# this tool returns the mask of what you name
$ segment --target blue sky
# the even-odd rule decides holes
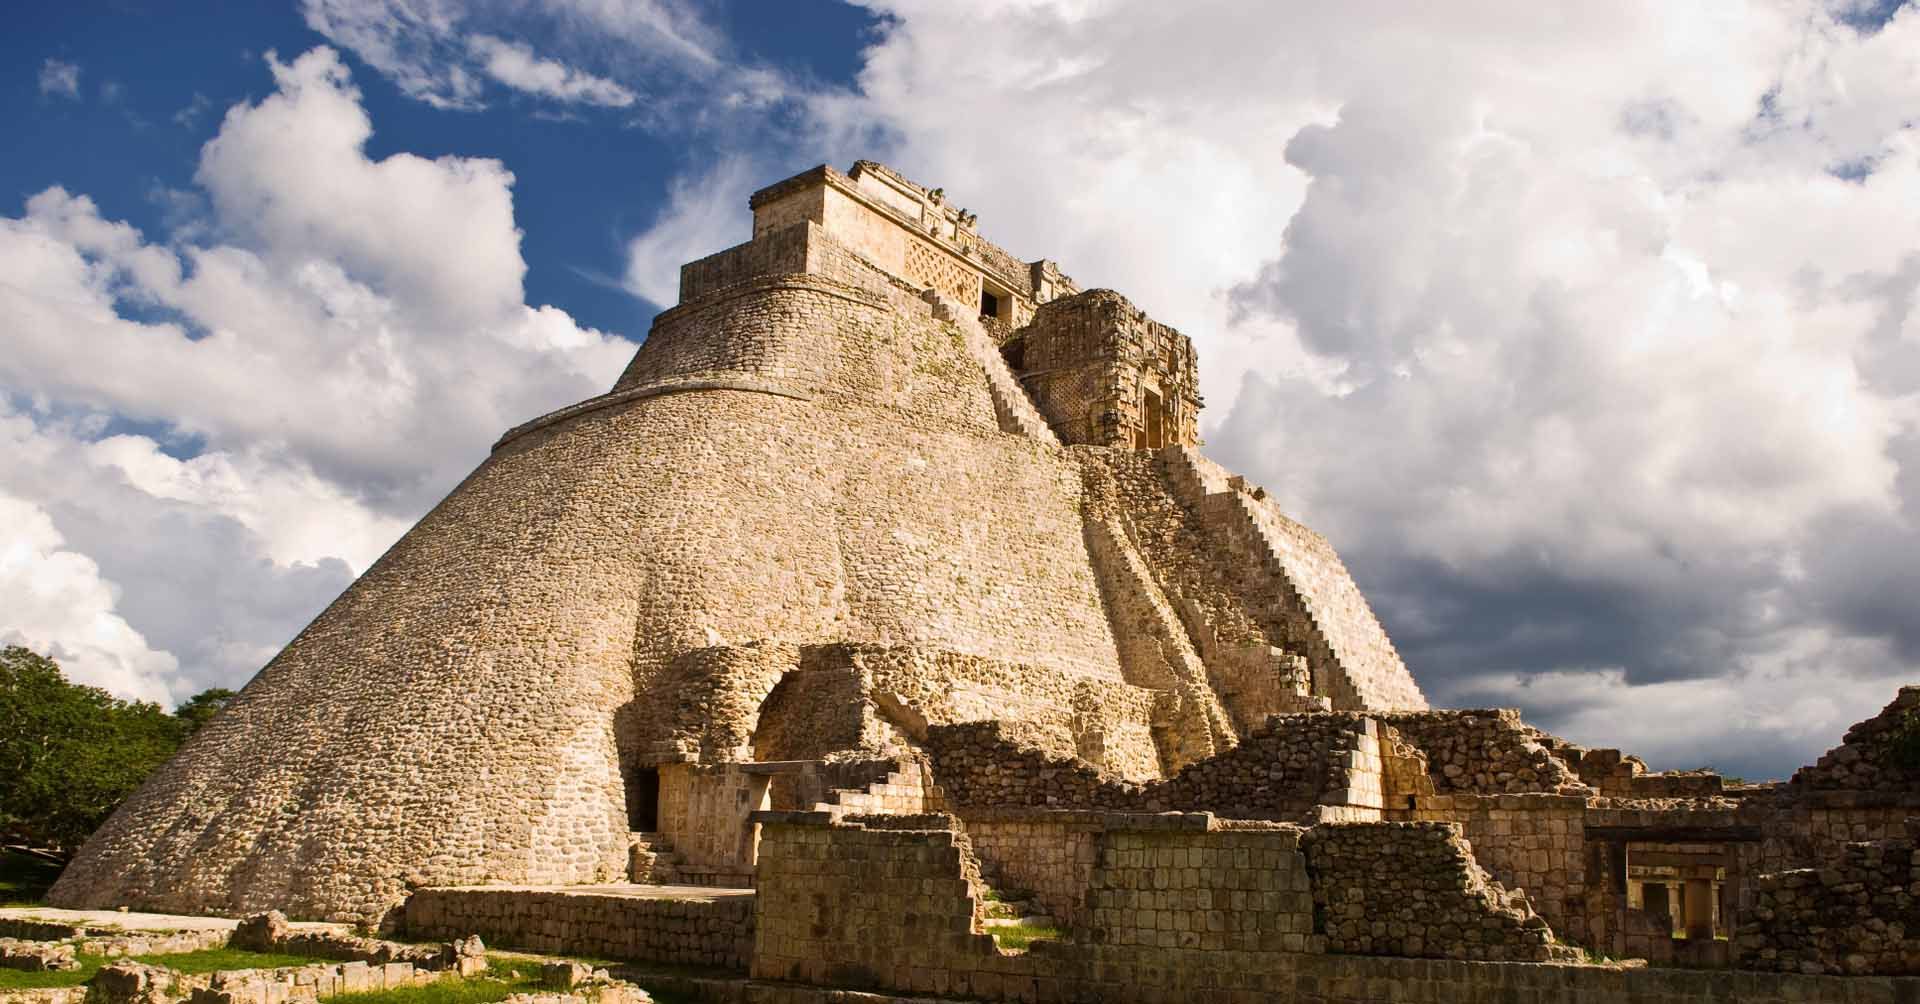
[[[8,66],[7,87],[19,132],[0,166],[0,184],[12,208],[52,184],[90,195],[106,215],[151,231],[165,227],[169,205],[154,193],[189,190],[200,146],[214,134],[227,107],[265,94],[272,85],[261,59],[268,50],[290,57],[329,40],[308,25],[297,5],[234,3],[163,5],[117,3],[78,7],[35,5],[22,11],[0,45]],[[711,137],[632,125],[630,112],[544,102],[503,90],[484,108],[452,113],[408,97],[379,74],[362,72],[355,78],[377,129],[366,151],[376,159],[394,152],[499,158],[513,173],[530,302],[556,304],[585,324],[639,338],[656,308],[619,288],[627,242],[660,212],[666,183],[713,150]],[[747,61],[763,62],[826,87],[851,87],[863,41],[876,21],[873,12],[835,1],[793,0],[778,19],[763,17],[764,4],[736,1],[711,12]],[[48,59],[79,67],[78,99],[40,92],[38,82]]]
[[[1783,776],[1889,700],[1920,652],[1920,128],[1920,9],[1888,0],[1758,0],[1743,4],[1347,5],[1061,0],[721,3],[708,0],[296,0],[261,4],[32,6],[3,38],[9,146],[0,161],[0,575],[0,639],[54,652],[78,678],[158,701],[244,680],[479,460],[504,427],[607,388],[673,289],[677,265],[746,238],[748,192],[816,163],[878,158],[950,193],[1016,255],[1058,259],[1084,286],[1112,286],[1197,341],[1207,449],[1333,539],[1437,704],[1521,706],[1534,722],[1589,744],[1619,744],[1661,765]]]

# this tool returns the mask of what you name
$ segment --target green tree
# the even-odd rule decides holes
[[[182,739],[196,732],[224,708],[235,695],[234,691],[224,688],[211,688],[193,696],[183,703],[175,710],[174,715],[182,724]]]
[[[67,682],[55,661],[16,645],[0,649],[0,837],[69,854],[157,767],[232,696],[231,691],[209,690],[187,701],[177,716],[153,703],[119,700],[104,690]]]

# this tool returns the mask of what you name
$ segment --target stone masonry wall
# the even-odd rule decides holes
[[[1920,857],[1911,838],[1850,844],[1821,866],[1767,874],[1758,879],[1756,903],[1733,935],[1743,967],[1786,972],[1897,975],[1920,975]]]
[[[1515,709],[1383,713],[1376,717],[1397,730],[1425,753],[1435,790],[1443,794],[1460,792],[1484,794],[1540,792],[1587,793],[1587,789],[1564,763],[1539,742],[1539,732],[1524,724]]]
[[[1523,895],[1504,889],[1478,866],[1457,825],[1442,823],[1323,824],[1308,831],[1303,844],[1312,878],[1313,903],[1323,919],[1327,950],[1334,953],[1534,962],[1577,954],[1556,946],[1548,923],[1535,914]]]
[[[55,903],[234,914],[279,907],[298,917],[378,920],[416,884],[592,883],[624,876],[628,826],[623,769],[659,756],[682,695],[662,682],[675,657],[692,649],[757,640],[906,642],[1119,682],[1118,657],[1081,531],[1079,470],[1056,452],[997,430],[984,382],[960,383],[942,367],[977,366],[942,328],[810,286],[781,301],[783,310],[822,304],[810,329],[836,358],[816,398],[716,389],[657,394],[585,409],[512,438],[351,587],[102,829],[53,891]]]
[[[488,946],[623,960],[746,970],[752,952],[755,916],[753,895],[690,896],[671,899],[512,888],[428,889],[415,890],[405,905],[404,928],[414,938],[452,938],[478,934]]]
[[[1471,846],[1475,860],[1506,888],[1525,891],[1531,904],[1564,940],[1596,948],[1605,947],[1607,914],[1588,901],[1588,884],[1598,878],[1590,873],[1584,836],[1586,800],[1579,796],[1530,794],[1491,796],[1463,795],[1430,795],[1416,797],[1411,817],[1416,820],[1457,823]]]
[[[1373,783],[1371,809],[1379,810],[1378,747],[1363,715],[1335,714],[1276,716],[1233,749],[1187,766],[1167,780],[1135,784],[1103,773],[1082,761],[1053,754],[1030,744],[1020,730],[994,721],[929,729],[927,748],[935,776],[953,805],[962,809],[1026,807],[1150,811],[1217,811],[1241,818],[1295,820],[1326,804],[1355,804],[1348,795],[1354,785],[1353,758],[1371,746]]]
[[[1029,891],[1046,912],[1064,925],[1079,926],[1085,922],[1086,901],[1094,870],[1100,837],[1108,825],[1107,814],[1096,812],[1030,810],[981,810],[966,813],[963,823],[980,863],[983,879],[997,891]]]
[[[754,977],[791,982],[713,989],[711,1000],[829,1004],[799,983],[840,988],[830,1000],[880,1000],[857,992],[926,994],[1049,1004],[1090,1001],[1170,1003],[1205,1000],[1286,1000],[1327,1004],[1358,1002],[1449,1004],[1584,1001],[1630,1004],[1892,1002],[1920,993],[1920,980],[1852,979],[1751,972],[1656,970],[1562,963],[1516,963],[1317,954],[1314,935],[1300,933],[1301,952],[1268,949],[1311,925],[1310,893],[1304,884],[1296,827],[1237,832],[1207,829],[1111,833],[1092,887],[1101,891],[1096,917],[1114,916],[1123,927],[1105,928],[1096,920],[1069,942],[1036,942],[1026,954],[1000,953],[974,926],[974,889],[966,876],[963,845],[939,830],[876,832],[793,821],[767,823],[764,861],[784,864],[762,872]],[[1238,908],[1258,917],[1257,930],[1243,930],[1230,919]],[[1208,933],[1222,943],[1248,946],[1208,949]]]
[[[1107,832],[1098,849],[1098,864],[1089,887],[1086,942],[1119,948],[1192,949],[1214,953],[1308,952],[1324,950],[1325,939],[1315,932],[1314,892],[1301,846],[1302,830],[1292,826],[1252,829],[1210,829],[1202,816],[1200,828],[1145,826]]]
[[[1103,949],[1088,947],[1071,952],[1044,951],[1037,966],[1017,957],[1005,960],[991,996],[981,993],[977,999],[1066,1004],[1177,1004],[1209,1000],[1285,1001],[1294,1004],[1487,1004],[1586,1002],[1629,1004],[1864,1004],[1903,1000],[1920,989],[1920,980],[1909,978],[1856,978],[1555,963],[1504,963],[1330,955],[1273,956],[1274,966],[1248,967],[1245,955],[1194,950]],[[657,981],[706,1004],[929,1004],[929,998],[785,983],[666,978]]]

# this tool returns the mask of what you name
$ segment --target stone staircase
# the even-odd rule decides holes
[[[1411,681],[1391,644],[1331,548],[1302,527],[1290,526],[1238,477],[1231,477],[1191,447],[1176,445],[1161,450],[1159,462],[1177,498],[1196,513],[1204,524],[1226,537],[1247,568],[1254,588],[1269,599],[1261,613],[1274,638],[1284,638],[1304,651],[1333,707],[1421,708],[1426,702],[1416,689],[1405,693],[1391,684],[1396,678]]]
[[[986,932],[994,936],[997,944],[1004,950],[1015,951],[1023,950],[1034,940],[1058,940],[1066,937],[1066,932],[1053,916],[1045,912],[1045,908],[1037,904],[1027,892],[1009,891],[1003,894],[995,893],[987,900],[985,917],[981,922]]]
[[[1060,442],[1000,353],[999,347],[980,320],[977,311],[931,288],[921,295],[931,305],[934,319],[954,324],[962,335],[965,347],[985,372],[996,415],[1002,430],[1053,446],[1059,446]]]
[[[666,835],[655,832],[629,832],[629,847],[628,881],[633,883],[666,885],[685,884],[684,861],[673,849]]]
[[[911,758],[904,757],[895,761],[884,777],[859,788],[830,788],[824,798],[812,805],[812,811],[831,813],[835,819],[848,815],[915,814],[940,811],[944,804],[944,795],[938,786],[932,784],[924,766]]]

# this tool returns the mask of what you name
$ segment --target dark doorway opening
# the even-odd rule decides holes
[[[1166,445],[1165,428],[1166,421],[1162,399],[1158,394],[1148,391],[1145,396],[1145,446],[1150,449],[1158,449]]]
[[[1000,299],[994,293],[983,290],[981,298],[980,313],[983,316],[996,318],[1000,316]]]
[[[630,829],[637,832],[656,832],[659,825],[659,798],[660,780],[658,768],[640,768],[634,773],[629,802],[629,821]]]

